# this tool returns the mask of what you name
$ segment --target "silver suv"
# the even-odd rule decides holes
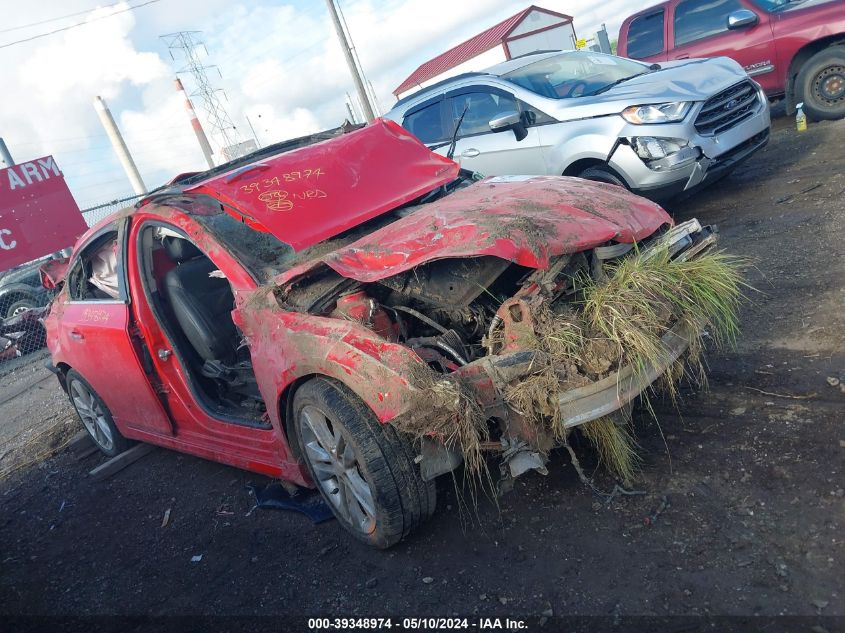
[[[766,144],[769,136],[770,118],[768,102],[759,85],[749,78],[741,66],[729,58],[695,59],[648,65],[620,57],[584,51],[533,53],[501,63],[482,72],[469,73],[447,79],[400,100],[386,116],[399,123],[435,151],[446,155],[459,120],[454,155],[464,168],[488,175],[538,174],[576,176],[622,185],[643,195],[660,201],[717,179]]]

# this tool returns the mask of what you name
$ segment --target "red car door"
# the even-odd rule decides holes
[[[672,19],[669,25],[670,48],[669,59],[704,58],[723,56],[733,58],[768,92],[775,92],[777,87],[776,57],[774,53],[772,25],[768,14],[743,0],[680,0],[672,6]],[[729,29],[729,16],[733,16],[734,27]]]
[[[162,435],[172,435],[172,425],[141,361],[140,342],[133,337],[125,272],[124,223],[108,225],[91,236],[74,254],[69,267],[64,290],[57,299],[58,306],[52,310],[57,316],[58,354],[53,355],[56,360],[67,364],[82,375],[108,407],[120,432],[133,438],[132,428]]]

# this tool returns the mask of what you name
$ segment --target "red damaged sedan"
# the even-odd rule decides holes
[[[532,469],[543,473],[549,451],[566,442],[567,433],[618,413],[660,376],[671,372],[702,329],[673,298],[655,300],[662,324],[651,333],[659,345],[658,354],[633,361],[625,339],[586,314],[623,267],[664,258],[672,275],[706,254],[716,237],[694,220],[677,226],[659,206],[612,185],[560,177],[481,177],[430,151],[393,122],[379,121],[365,128],[297,149],[271,148],[208,172],[179,176],[172,184],[87,231],[64,264],[42,271],[46,285],[62,286],[45,320],[53,368],[93,440],[106,455],[118,454],[133,440],[151,443],[319,489],[343,526],[359,539],[376,547],[390,547],[420,525],[436,508],[434,479],[466,463],[467,470],[482,468],[478,455],[497,455],[505,480]]]

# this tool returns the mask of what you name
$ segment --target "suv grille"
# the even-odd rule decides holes
[[[695,122],[695,126],[698,132],[703,135],[711,135],[718,134],[733,127],[753,115],[759,100],[756,88],[750,80],[745,80],[717,94],[706,101]]]

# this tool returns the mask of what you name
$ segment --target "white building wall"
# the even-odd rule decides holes
[[[428,86],[443,80],[463,73],[481,71],[489,67],[507,60],[503,45],[498,45],[491,49],[453,68],[424,82],[419,86],[415,86],[404,92],[399,94],[398,97],[400,99],[417,91],[422,87]]]
[[[572,23],[517,39],[507,41],[506,45],[510,52],[511,57],[515,57],[540,50],[572,50],[576,48],[576,37]]]
[[[560,22],[562,18],[535,10],[533,10],[525,17],[509,35],[508,37],[512,37],[556,24]]]

